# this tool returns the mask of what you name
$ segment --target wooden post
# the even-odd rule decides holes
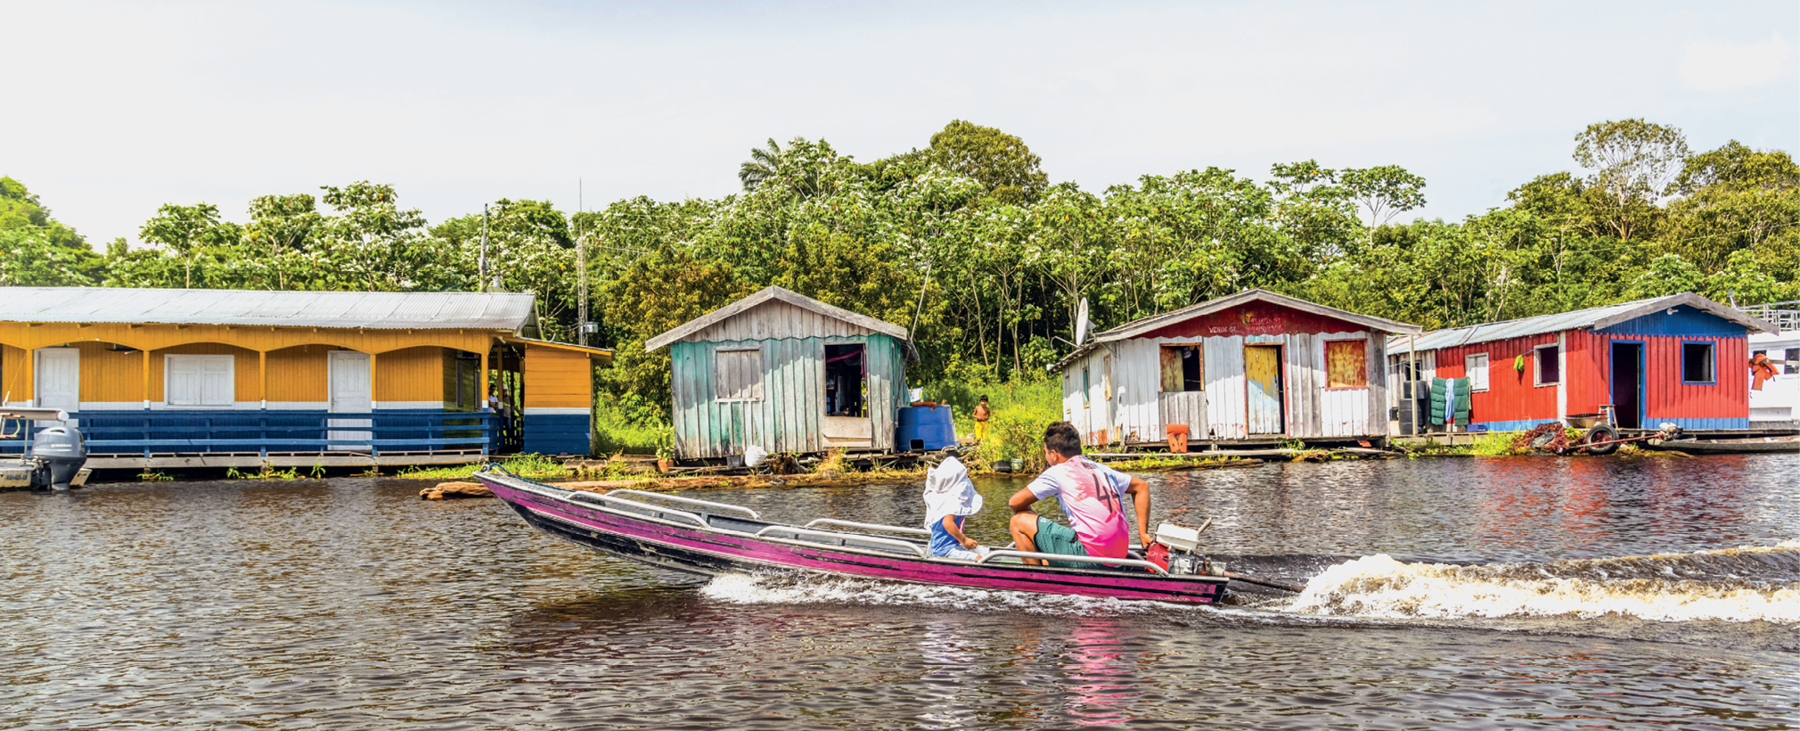
[[[32,406],[37,406],[35,376],[35,348],[24,348],[24,385],[26,389],[25,398],[21,400],[25,403]]]
[[[480,400],[477,412],[485,414],[488,408],[489,388],[488,372],[489,360],[489,355],[492,346],[490,341],[480,353],[480,368],[478,376]],[[482,454],[486,456],[493,441],[493,433],[484,428]],[[483,416],[482,423],[485,425],[493,423],[490,416]]]
[[[147,348],[142,351],[142,381],[141,388],[142,392],[144,409],[148,412],[151,403],[150,386],[151,351]]]
[[[371,399],[371,413],[375,411],[378,407],[377,395],[376,391],[378,383],[376,368],[377,355],[372,352],[369,355]]]
[[[1417,392],[1419,380],[1418,367],[1416,353],[1416,334],[1408,336],[1408,353],[1410,364],[1408,376],[1412,383],[1403,393],[1408,394],[1412,400],[1409,410],[1413,437],[1419,436],[1418,396]]]

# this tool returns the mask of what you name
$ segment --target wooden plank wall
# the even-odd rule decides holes
[[[405,349],[374,355],[375,369],[373,387],[373,395],[378,407],[387,402],[434,402],[441,407],[444,396],[442,386],[444,361],[441,348],[426,346]],[[253,357],[251,366],[253,379],[255,365]],[[527,396],[529,400],[530,387],[528,381]]]
[[[824,411],[824,346],[828,343],[865,343],[869,393],[867,403],[875,449],[892,449],[898,408],[905,401],[904,361],[900,343],[889,336],[878,334],[853,337],[819,337],[711,342],[681,342],[671,345],[671,379],[676,452],[683,458],[720,458],[741,453],[752,444],[772,452],[812,453],[826,451],[821,422]],[[718,349],[759,348],[763,363],[763,398],[756,401],[720,402],[714,396],[715,353]]]
[[[1398,407],[1403,394],[1402,381],[1404,364],[1408,363],[1412,357],[1406,350],[1406,344],[1403,340],[1387,353],[1386,359],[1388,364],[1384,377],[1386,402],[1389,407]],[[1435,351],[1416,351],[1416,360],[1421,379],[1428,381],[1434,372]]]
[[[163,356],[169,354],[234,354],[235,395],[238,402],[262,401],[258,352],[268,352],[269,402],[274,403],[323,403],[328,400],[323,353],[338,346],[376,354],[377,401],[430,401],[442,398],[435,386],[415,390],[412,378],[439,379],[439,374],[426,364],[413,364],[414,354],[396,354],[393,362],[400,370],[395,376],[407,380],[388,383],[382,373],[388,354],[411,349],[428,353],[434,348],[452,348],[479,353],[490,346],[495,333],[481,330],[369,330],[108,323],[0,323],[0,344],[6,347],[0,370],[0,391],[14,402],[29,402],[34,396],[26,361],[30,349],[68,345],[82,349],[83,403],[143,404],[144,365],[142,352],[111,351],[106,346],[113,343],[151,352],[150,401],[163,401]]]
[[[313,403],[322,409],[328,407],[329,395],[328,352],[336,348],[326,345],[305,345],[272,351],[266,356],[269,375],[269,401],[277,403]]]
[[[525,348],[522,371],[524,379],[524,408],[591,408],[593,370],[589,357],[584,353],[545,347],[533,347],[528,344]],[[383,362],[382,369],[388,368],[386,361],[391,356],[383,355],[378,358]],[[429,385],[441,388],[442,378]]]
[[[1249,436],[1243,354],[1246,344],[1283,345],[1284,395],[1286,406],[1286,435],[1297,437],[1358,436],[1388,434],[1385,345],[1365,331],[1320,334],[1296,333],[1269,335],[1135,339],[1108,344],[1074,362],[1062,372],[1064,416],[1092,443],[1118,440],[1121,435],[1141,441],[1166,440],[1165,423],[1187,423],[1192,438],[1242,439]],[[1160,350],[1163,345],[1200,344],[1206,385],[1203,393],[1161,393]],[[1324,343],[1331,340],[1360,340],[1369,350],[1369,384],[1362,388],[1327,389]],[[1108,403],[1103,374],[1106,355],[1112,356],[1112,401]],[[1082,407],[1081,370],[1090,368],[1089,407]]]
[[[772,300],[685,337],[683,342],[735,342],[809,338],[816,337],[856,337],[879,334],[863,327],[778,300]]]

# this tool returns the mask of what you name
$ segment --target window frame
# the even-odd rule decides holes
[[[1485,351],[1478,353],[1469,353],[1464,355],[1465,377],[1470,380],[1470,393],[1487,392],[1491,389],[1491,353]],[[1476,385],[1473,374],[1478,372],[1481,374],[1481,381],[1479,386]],[[1478,358],[1482,360],[1479,368],[1475,367],[1472,362]]]
[[[1158,364],[1159,372],[1159,394],[1179,393],[1200,393],[1205,391],[1205,371],[1203,347],[1200,343],[1165,343],[1160,345],[1158,350],[1159,358]],[[1176,351],[1175,361],[1182,387],[1178,390],[1171,391],[1166,389],[1169,374],[1166,370],[1168,361],[1164,355],[1170,351]],[[1182,351],[1192,351],[1198,378],[1194,380],[1198,387],[1191,389],[1187,388],[1186,360]]]
[[[1333,340],[1324,340],[1323,352],[1326,380],[1325,390],[1365,390],[1369,388],[1368,361],[1368,339],[1341,338]],[[1361,346],[1363,353],[1363,367],[1359,373],[1362,383],[1341,385],[1334,384],[1331,379],[1332,370],[1331,366],[1333,345],[1342,345],[1340,344],[1353,343]]]
[[[1534,387],[1544,387],[1557,386],[1561,384],[1562,366],[1560,355],[1560,343],[1553,342],[1533,346],[1533,363]],[[1557,379],[1553,381],[1543,381],[1543,370],[1546,360],[1543,354],[1546,349],[1553,351],[1556,365]]]
[[[1681,341],[1680,359],[1679,364],[1681,381],[1682,385],[1718,385],[1717,353],[1716,343],[1704,340],[1685,340]],[[1688,349],[1690,345],[1705,346],[1707,355],[1706,360],[1708,380],[1688,380]]]
[[[720,403],[746,403],[763,401],[765,396],[762,347],[758,346],[716,347],[713,360],[713,401]],[[724,384],[720,376],[723,359],[720,355],[750,353],[755,354],[755,381],[749,385],[752,393],[742,397],[720,395]]]
[[[1783,374],[1800,374],[1800,348],[1783,348]]]

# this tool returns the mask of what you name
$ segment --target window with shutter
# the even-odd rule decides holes
[[[235,405],[235,357],[230,355],[166,355],[165,360],[165,403],[170,406],[203,407],[229,407]]]
[[[762,355],[760,349],[715,350],[715,399],[722,401],[756,401],[763,399],[762,370]]]
[[[1359,388],[1368,386],[1367,369],[1367,341],[1359,340],[1326,342],[1326,364],[1328,387],[1335,388]]]
[[[1465,355],[1465,376],[1470,380],[1469,387],[1471,392],[1487,391],[1489,387],[1489,355],[1484,353]]]

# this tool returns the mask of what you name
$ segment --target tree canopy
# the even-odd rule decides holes
[[[1334,306],[1436,328],[1544,314],[1682,291],[1745,304],[1800,298],[1800,169],[1787,152],[1752,149],[1736,142],[1691,155],[1679,130],[1639,120],[1597,123],[1576,135],[1573,156],[1581,170],[1546,172],[1513,188],[1501,206],[1459,221],[1394,219],[1425,204],[1426,181],[1402,167],[1331,168],[1312,160],[1273,164],[1262,179],[1218,167],[1151,174],[1098,191],[1046,180],[1038,159],[1017,136],[958,120],[932,136],[929,145],[861,164],[823,140],[771,141],[738,170],[742,192],[720,198],[660,201],[638,196],[572,216],[543,201],[500,199],[487,206],[489,282],[478,275],[483,217],[479,210],[432,225],[402,204],[394,187],[366,181],[255,198],[240,225],[210,203],[164,205],[143,224],[140,247],[114,241],[102,257],[14,180],[0,180],[0,283],[369,291],[499,289],[536,292],[546,336],[571,341],[576,331],[577,231],[585,237],[598,344],[617,349],[615,364],[600,377],[610,398],[646,420],[667,412],[667,353],[645,353],[642,343],[665,330],[772,283],[909,328],[923,359],[909,374],[916,382],[1043,378],[1045,366],[1070,349],[1078,304],[1085,298],[1100,329],[1252,287],[1268,288]]]

